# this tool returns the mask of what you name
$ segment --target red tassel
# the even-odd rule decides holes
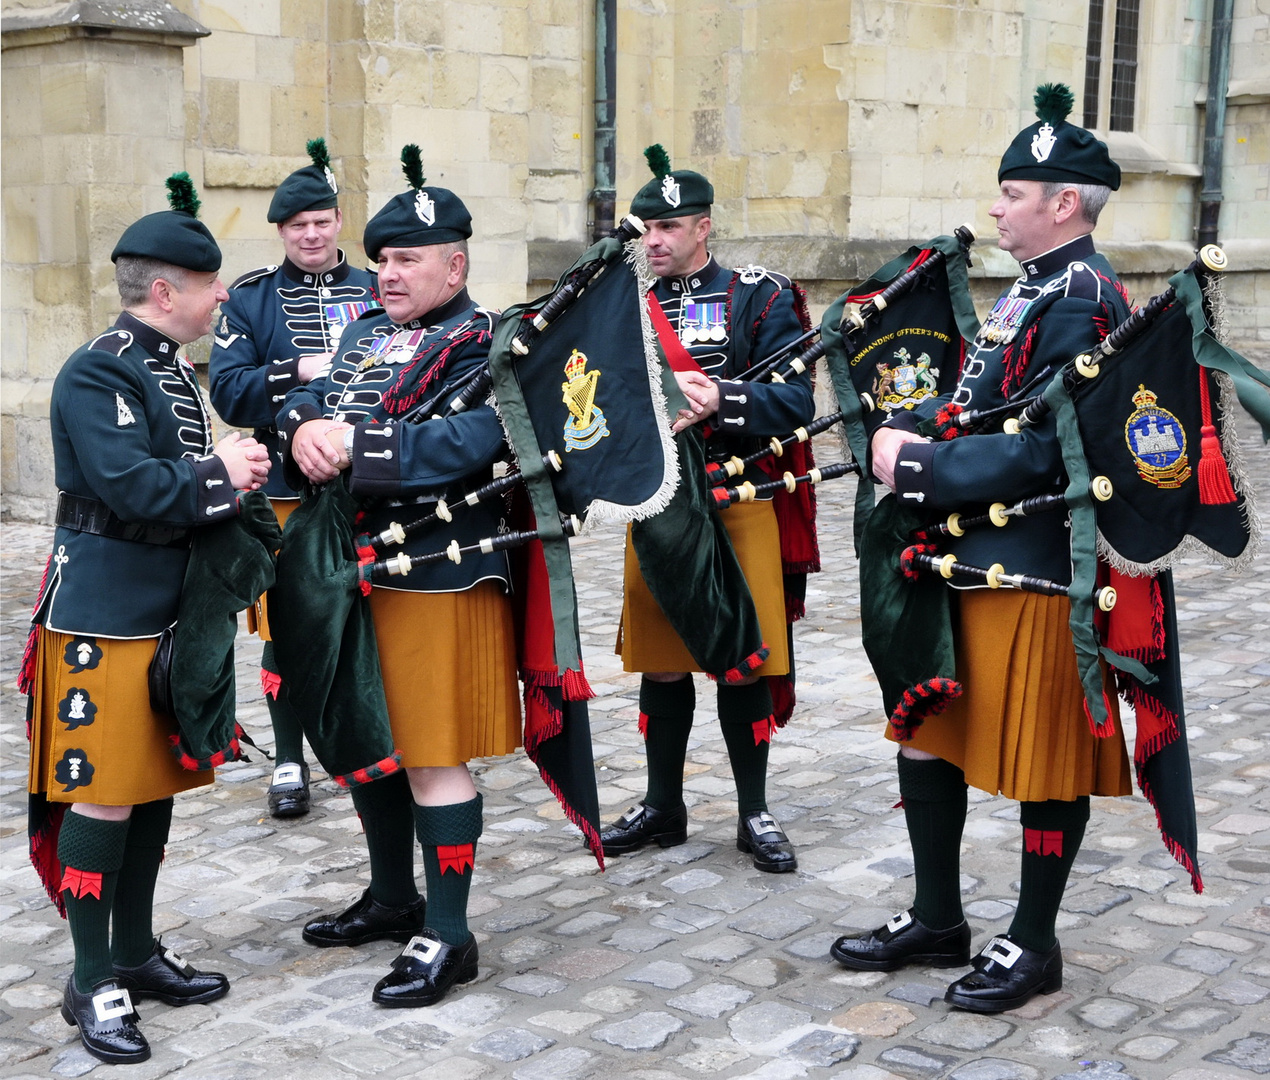
[[[436,849],[442,875],[448,871],[452,870],[461,876],[465,870],[474,869],[474,847],[471,843],[459,845],[438,845]]]
[[[1199,373],[1201,413],[1201,449],[1198,471],[1201,505],[1224,505],[1236,502],[1236,496],[1222,450],[1218,433],[1213,422],[1207,372],[1201,368]]]
[[[265,696],[277,699],[281,686],[281,678],[280,674],[268,670],[262,667],[260,673],[260,679],[262,691]]]
[[[649,715],[641,711],[638,716],[638,729],[641,736],[647,740],[647,732],[649,720]]]
[[[68,866],[64,870],[60,891],[69,890],[72,896],[79,899],[89,896],[101,899],[102,876],[101,872],[84,871]]]

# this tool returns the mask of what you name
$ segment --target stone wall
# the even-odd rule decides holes
[[[162,177],[184,166],[201,188],[205,218],[223,244],[226,280],[281,257],[276,231],[264,218],[274,185],[305,159],[306,139],[326,136],[342,187],[343,245],[356,263],[366,217],[404,187],[397,158],[404,142],[420,143],[429,180],[458,190],[473,211],[472,289],[481,302],[500,307],[543,292],[590,239],[588,196],[594,184],[594,0],[173,0],[75,0],[55,9],[30,0],[4,0],[4,240],[3,467],[4,513],[43,513],[52,484],[44,426],[50,382],[65,355],[107,322],[116,305],[107,252],[128,220],[162,206]],[[1083,85],[1086,5],[1032,0],[617,0],[617,202],[619,217],[648,176],[642,150],[661,141],[677,166],[698,168],[715,182],[715,251],[724,262],[765,264],[803,280],[816,312],[903,247],[969,220],[981,234],[974,273],[977,298],[984,304],[1017,269],[994,245],[990,208],[1000,151],[1031,115],[1034,85],[1054,80]],[[1207,0],[1158,0],[1144,6],[1135,131],[1106,135],[1126,175],[1096,234],[1136,298],[1145,299],[1192,256],[1210,29]],[[1233,266],[1227,285],[1230,330],[1237,343],[1270,342],[1270,17],[1263,0],[1236,0],[1220,232]],[[201,38],[109,32],[92,37],[31,31],[32,21],[69,22],[73,12],[167,11],[211,32]]]

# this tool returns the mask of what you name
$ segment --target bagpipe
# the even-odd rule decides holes
[[[1024,438],[1043,424],[1051,426],[1062,454],[1067,486],[1058,491],[951,515],[935,524],[922,508],[883,498],[863,532],[860,545],[863,636],[896,738],[901,740],[959,695],[946,581],[1068,597],[1069,623],[1091,731],[1098,737],[1113,734],[1106,672],[1137,712],[1136,764],[1139,785],[1155,807],[1166,844],[1200,889],[1171,577],[1167,571],[1184,553],[1201,550],[1237,567],[1250,559],[1261,533],[1231,417],[1237,399],[1270,435],[1270,378],[1220,343],[1215,331],[1216,275],[1226,264],[1221,251],[1205,250],[1196,261],[1170,279],[1169,288],[1126,317],[1096,347],[1034,374],[1003,407],[979,412],[947,410],[918,427],[920,433],[939,439],[985,435]],[[1008,529],[1018,519],[1055,512],[1065,514],[1072,577],[1068,583],[1006,572],[999,564],[970,566],[955,554],[961,538],[976,530]]]

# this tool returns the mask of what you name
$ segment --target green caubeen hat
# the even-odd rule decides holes
[[[1002,157],[997,180],[1031,180],[1104,185],[1115,191],[1120,187],[1121,173],[1119,166],[1110,158],[1107,146],[1089,131],[1065,120],[1075,102],[1071,90],[1063,84],[1043,84],[1035,91],[1034,100],[1038,121],[1020,131]]]
[[[472,236],[471,216],[461,199],[447,188],[425,187],[420,148],[415,143],[403,147],[401,158],[404,172],[411,189],[391,199],[368,223],[364,232],[363,243],[367,256],[374,262],[383,247],[417,247],[456,242]]]
[[[111,254],[113,263],[121,257],[149,258],[190,270],[202,272],[215,272],[221,268],[222,254],[208,227],[196,217],[201,204],[192,180],[186,171],[169,176],[166,183],[171,210],[152,213],[140,219],[125,230]]]
[[[338,206],[338,186],[331,166],[328,148],[323,138],[314,138],[305,144],[312,163],[290,174],[276,189],[267,214],[267,220],[272,223],[281,223],[301,212],[334,208]]]
[[[671,171],[668,154],[659,143],[645,149],[645,157],[654,176],[637,194],[631,204],[631,214],[645,220],[653,220],[709,213],[714,197],[713,187],[706,177],[699,173],[688,170]]]

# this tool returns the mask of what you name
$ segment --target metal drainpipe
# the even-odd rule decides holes
[[[595,110],[593,140],[595,163],[595,186],[589,196],[593,242],[610,235],[615,226],[615,93],[616,71],[616,0],[595,0]]]
[[[1202,175],[1197,246],[1216,243],[1218,239],[1218,222],[1222,201],[1222,172],[1226,103],[1229,75],[1233,0],[1214,0],[1213,5],[1208,84],[1206,101]]]

